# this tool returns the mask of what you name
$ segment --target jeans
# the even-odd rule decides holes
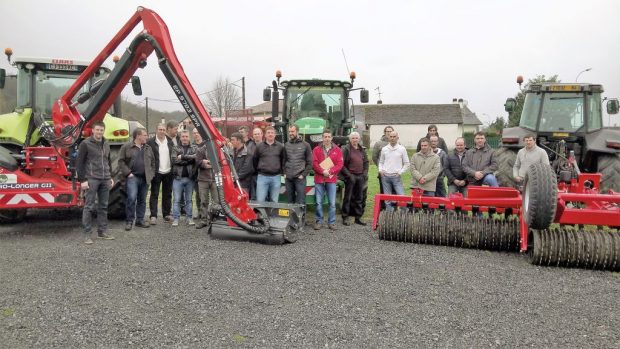
[[[144,223],[144,220],[146,208],[146,200],[148,185],[145,177],[131,176],[132,177],[127,177],[126,182],[127,193],[126,216],[126,222],[131,223],[137,222]]]
[[[316,222],[323,224],[323,196],[327,193],[328,203],[328,224],[335,224],[336,220],[336,191],[337,187],[336,183],[315,183],[316,214]]]
[[[82,216],[83,233],[90,236],[92,228],[92,215],[96,209],[97,215],[97,223],[98,227],[97,230],[99,234],[105,233],[107,229],[107,214],[110,185],[110,180],[106,180],[88,179],[89,187],[85,195],[85,203]]]
[[[381,180],[385,194],[391,194],[404,195],[404,188],[401,180],[401,176],[381,176]],[[386,201],[386,208],[394,206],[392,205],[394,204],[390,201]]]
[[[285,185],[286,191],[288,198],[288,203],[305,204],[305,197],[306,177],[303,177],[303,179],[295,178],[285,178]]]
[[[485,175],[482,181],[482,184],[485,184],[491,187],[499,187],[498,181],[497,181],[496,177],[492,174],[488,174],[486,175]]]
[[[186,213],[188,219],[192,219],[192,205],[193,207],[192,199],[194,180],[188,177],[178,177],[173,180],[174,203],[173,206],[173,219],[179,219],[180,215],[180,209],[181,197],[184,197],[184,205]]]
[[[278,202],[278,198],[281,184],[281,176],[279,175],[270,176],[259,174],[257,178],[257,201],[262,202],[270,201],[275,203]]]
[[[172,191],[173,173],[171,172],[164,174],[156,173],[151,183],[150,199],[149,200],[150,217],[158,217],[158,206],[159,192],[161,187],[162,201],[162,217],[171,216],[172,198]]]
[[[364,212],[364,201],[366,197],[367,185],[367,178],[362,174],[351,174],[351,177],[345,179],[345,191],[342,206],[342,217],[345,218],[351,216],[358,218],[363,216]]]

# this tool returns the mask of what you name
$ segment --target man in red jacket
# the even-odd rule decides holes
[[[313,167],[315,174],[316,221],[314,225],[314,230],[321,230],[323,222],[323,196],[327,194],[328,202],[328,228],[335,231],[336,213],[336,183],[338,178],[338,174],[341,170],[343,165],[343,158],[342,153],[339,147],[332,143],[332,134],[330,130],[325,130],[322,135],[323,140],[322,144],[314,148],[313,153]]]

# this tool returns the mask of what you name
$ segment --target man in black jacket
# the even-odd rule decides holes
[[[238,177],[239,182],[243,190],[249,195],[252,180],[252,176],[254,172],[253,161],[253,156],[244,143],[242,133],[233,133],[230,138],[233,149],[232,158],[234,167]]]
[[[105,129],[105,124],[101,121],[97,121],[92,124],[92,136],[84,140],[79,146],[76,164],[78,180],[81,184],[81,188],[85,193],[85,203],[82,216],[82,224],[85,237],[84,243],[88,245],[93,243],[91,238],[92,222],[92,215],[95,211],[95,203],[97,206],[97,226],[98,237],[107,240],[114,240],[114,237],[106,234],[107,226],[107,212],[109,195],[109,191],[112,187],[114,182],[111,176],[111,170],[110,147],[103,137]]]
[[[127,192],[126,215],[126,223],[125,230],[131,230],[135,220],[135,226],[146,228],[149,227],[149,222],[145,219],[146,203],[146,199],[148,187],[154,177],[155,169],[154,155],[151,148],[147,143],[148,135],[146,129],[142,128],[136,128],[133,132],[133,140],[123,145],[119,152],[118,165],[119,169],[122,174],[125,181]]]
[[[420,152],[421,148],[421,143],[422,139],[426,138],[430,140],[430,137],[434,136],[438,136],[438,148],[442,149],[443,151],[448,152],[448,148],[446,143],[444,139],[440,137],[438,133],[438,129],[436,125],[433,124],[428,126],[427,131],[428,129],[428,132],[426,136],[421,138],[418,143],[416,148],[416,152]]]
[[[465,142],[464,138],[460,137],[455,140],[455,148],[452,154],[448,155],[448,165],[445,169],[445,173],[448,179],[449,189],[450,194],[458,192],[465,196],[467,195],[467,184],[466,175],[463,169],[462,163],[466,152]]]
[[[360,136],[358,132],[352,132],[349,136],[349,143],[342,148],[343,160],[343,166],[341,172],[345,181],[345,192],[342,207],[342,217],[344,225],[350,225],[349,216],[355,217],[355,223],[361,225],[367,225],[361,219],[364,213],[365,205],[366,192],[368,188],[368,173],[369,163],[365,148],[360,143]]]
[[[446,197],[445,180],[445,169],[448,165],[448,156],[447,152],[442,149],[438,147],[439,141],[439,136],[431,136],[430,139],[431,150],[440,157],[440,162],[441,170],[436,180],[435,197]]]
[[[166,124],[161,123],[157,125],[156,135],[148,140],[147,143],[151,148],[153,152],[155,163],[155,174],[151,183],[151,190],[149,202],[150,216],[150,224],[157,224],[159,193],[161,188],[162,198],[162,215],[167,223],[171,220],[172,186],[173,179],[171,155],[172,155],[173,144],[172,139],[167,136],[166,131]]]
[[[289,140],[284,144],[284,154],[285,158],[284,165],[285,187],[289,203],[305,204],[305,197],[306,177],[312,169],[312,151],[311,146],[300,137],[298,133],[299,130],[297,125],[291,125],[288,129]]]
[[[174,177],[173,184],[174,199],[173,210],[173,221],[172,226],[178,226],[180,215],[180,204],[182,199],[184,199],[188,225],[195,225],[192,215],[192,208],[193,204],[192,200],[194,180],[194,167],[196,155],[196,146],[190,143],[190,138],[189,131],[185,130],[180,132],[180,144],[174,147],[172,152],[173,166],[173,173]]]
[[[257,144],[254,156],[254,166],[258,172],[257,183],[257,201],[262,202],[270,201],[273,202],[278,202],[279,191],[281,184],[281,175],[283,171],[284,151],[284,145],[275,140],[276,132],[274,127],[270,126],[266,128],[265,141]]]
[[[200,213],[196,229],[201,229],[209,224],[210,217],[209,210],[211,202],[218,203],[218,198],[217,189],[215,185],[214,175],[210,161],[208,158],[206,146],[204,142],[196,149],[196,155],[195,164],[197,168],[197,184],[199,188],[197,192],[201,203],[196,205]]]

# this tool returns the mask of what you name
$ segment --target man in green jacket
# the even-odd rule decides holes
[[[410,162],[410,168],[412,173],[411,186],[412,189],[423,189],[423,196],[435,196],[436,183],[438,175],[441,171],[441,164],[439,156],[431,150],[430,142],[428,138],[423,138],[420,142],[420,151],[413,155]]]

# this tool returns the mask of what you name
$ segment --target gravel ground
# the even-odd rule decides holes
[[[369,228],[338,226],[338,232],[310,231],[295,244],[279,246],[212,240],[201,231],[182,225],[176,229],[161,222],[150,229],[136,228],[130,232],[124,232],[122,222],[111,222],[110,233],[116,237],[115,241],[96,240],[93,246],[83,245],[78,217],[38,212],[21,225],[0,226],[0,347],[291,347],[581,347],[620,348],[620,273],[529,266],[523,255],[379,241]]]

